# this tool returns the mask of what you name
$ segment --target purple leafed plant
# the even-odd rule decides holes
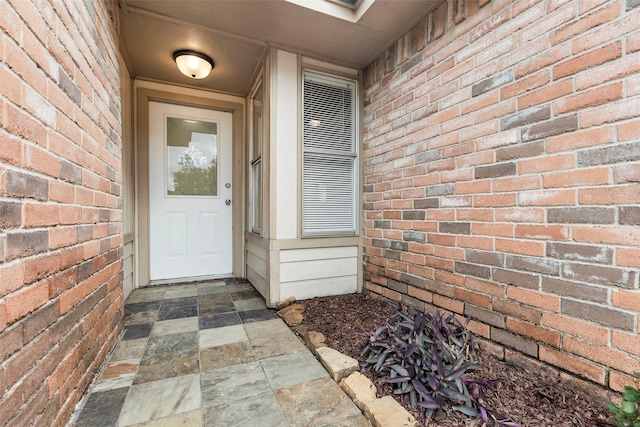
[[[466,327],[468,320],[464,325],[452,315],[446,316],[439,311],[434,314],[418,312],[411,314],[407,313],[399,303],[392,303],[396,311],[385,323],[374,331],[365,333],[369,340],[361,355],[367,357],[361,364],[363,370],[371,370],[386,377],[385,381],[392,384],[395,394],[407,394],[412,406],[424,412],[427,425],[435,412],[440,409],[447,413],[458,412],[471,417],[481,417],[484,422],[492,422],[504,426],[515,427],[520,425],[507,419],[501,421],[484,405],[484,393],[501,380],[484,380],[467,375],[480,367],[472,358],[472,353],[477,346],[471,333]]]

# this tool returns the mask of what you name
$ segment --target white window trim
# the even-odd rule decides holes
[[[251,126],[249,146],[250,153],[249,172],[250,185],[249,210],[249,228],[251,232],[258,235],[262,235],[262,230],[264,217],[263,213],[264,205],[264,187],[263,183],[264,177],[262,158],[264,147],[260,146],[259,153],[255,153],[255,131],[254,112],[254,99],[259,90],[262,90],[262,120],[264,120],[264,83],[261,77],[256,85],[254,90],[251,92],[250,103],[250,126]],[[260,174],[259,187],[256,185],[255,172],[255,168],[259,168],[258,173]],[[264,144],[264,129],[260,130],[262,136],[259,144]],[[258,218],[259,226],[255,226]],[[254,206],[259,203],[258,209]]]
[[[302,124],[302,184],[301,188],[302,212],[302,218],[301,225],[303,238],[320,237],[357,236],[359,224],[359,187],[360,183],[359,164],[359,124],[358,120],[359,114],[358,89],[357,81],[353,78],[336,76],[313,70],[302,70],[302,109],[301,118],[304,123],[305,118],[304,103],[305,91],[305,82],[309,80],[327,84],[337,87],[341,86],[352,91],[352,98],[351,102],[352,108],[352,142],[351,151],[339,150],[334,150],[326,148],[311,148],[305,146],[305,123]],[[353,184],[351,206],[352,211],[350,229],[341,228],[305,229],[305,156],[314,154],[322,156],[328,159],[350,159],[353,163],[351,180]]]

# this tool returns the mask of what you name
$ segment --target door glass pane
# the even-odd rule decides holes
[[[218,196],[218,175],[217,160],[218,156],[217,135],[217,123],[171,117],[167,117],[167,195],[214,196]]]

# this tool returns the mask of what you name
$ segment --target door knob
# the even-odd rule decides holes
[[[225,202],[225,203],[228,207],[231,203],[231,200],[230,199],[226,199]]]

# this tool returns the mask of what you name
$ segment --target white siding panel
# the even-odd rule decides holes
[[[246,244],[247,251],[253,254],[261,259],[266,261],[267,257],[267,249],[260,246],[250,241],[247,241]]]
[[[132,291],[134,287],[133,280],[133,276],[125,276],[123,280],[124,297],[126,301],[126,299]]]
[[[291,296],[295,297],[296,299],[300,300],[323,296],[346,294],[351,293],[355,293],[357,289],[357,275],[327,279],[321,279],[284,283],[281,284],[281,290],[280,299],[283,300]]]
[[[266,278],[267,274],[267,265],[266,261],[260,258],[254,254],[248,251],[247,256],[247,267],[252,269],[264,279]]]
[[[247,266],[246,272],[247,278],[258,292],[264,297],[266,298],[266,295],[268,295],[268,283],[265,278],[262,277],[251,268],[252,267]]]
[[[358,281],[358,251],[356,245],[347,247],[323,248],[284,250],[280,251],[280,300],[284,299],[290,296],[300,299],[305,299],[319,296],[334,295],[356,292]]]
[[[124,245],[123,252],[123,288],[125,300],[134,289],[134,265],[133,246],[133,242],[129,242]]]
[[[263,297],[268,298],[269,294],[268,273],[268,265],[267,260],[268,256],[267,249],[262,247],[251,241],[246,241],[246,277]]]
[[[133,258],[130,256],[123,258],[123,277],[127,277],[133,274]]]
[[[247,247],[247,257],[246,261],[247,267],[251,269],[256,273],[265,281],[267,277],[267,250],[251,242],[247,242],[246,249]]]
[[[134,250],[133,243],[131,242],[124,244],[123,251],[123,258],[125,258],[129,257],[133,255],[133,248]]]
[[[280,276],[281,282],[303,281],[304,280],[324,278],[332,278],[357,274],[357,258],[339,258],[337,259],[321,260],[284,263],[281,262]]]
[[[327,259],[357,257],[358,249],[356,246],[348,246],[346,247],[320,248],[306,249],[284,250],[280,251],[280,259],[283,263],[288,262],[305,261]]]

